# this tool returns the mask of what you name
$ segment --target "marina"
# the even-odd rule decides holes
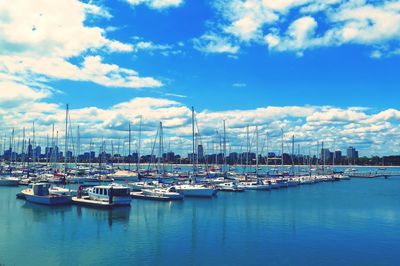
[[[0,266],[264,266],[400,266],[400,0],[127,0],[113,1],[91,0],[13,0],[0,2]]]
[[[264,191],[247,191],[243,193],[219,193],[215,199],[188,198],[182,201],[163,202],[133,199],[131,206],[108,209],[89,208],[79,205],[67,205],[50,207],[15,199],[15,194],[21,190],[17,187],[0,187],[0,194],[0,240],[0,256],[2,264],[31,265],[52,265],[65,260],[70,264],[115,264],[170,265],[172,260],[177,265],[197,264],[202,265],[212,260],[215,264],[249,264],[248,255],[254,262],[267,260],[272,264],[291,265],[300,263],[310,265],[337,265],[336,254],[341,253],[339,261],[345,265],[374,264],[394,264],[399,258],[396,251],[399,247],[400,200],[399,196],[400,176],[387,179],[353,179],[341,182],[322,182],[314,185]],[[47,260],[34,263],[28,258],[33,255],[45,256]],[[22,249],[26,256],[17,256]],[[48,242],[55,243],[49,247]]]

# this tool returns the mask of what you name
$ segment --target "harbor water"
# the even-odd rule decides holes
[[[345,181],[314,184],[269,191],[247,191],[243,193],[219,193],[215,199],[186,199],[181,202],[160,202],[133,200],[130,208],[119,208],[111,210],[104,210],[75,206],[50,207],[32,204],[15,198],[21,187],[0,187],[0,265],[400,265],[400,176],[387,179],[354,179]]]

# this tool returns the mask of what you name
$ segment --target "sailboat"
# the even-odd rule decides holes
[[[183,200],[184,195],[177,190],[175,186],[169,186],[164,187],[162,184],[162,175],[165,173],[164,168],[161,163],[161,160],[163,160],[163,129],[162,122],[160,122],[159,127],[157,134],[159,138],[159,151],[157,172],[158,176],[158,182],[150,183],[150,185],[152,184],[155,186],[147,187],[143,187],[140,192],[131,192],[132,197],[153,200],[162,200],[166,201],[173,200]],[[156,138],[157,140],[157,135]]]
[[[196,161],[195,159],[194,161],[195,149],[195,134],[194,125],[195,121],[194,112],[194,107],[192,107],[192,143],[193,165],[193,175],[194,176],[190,177],[190,182],[186,184],[177,185],[176,187],[177,191],[181,193],[186,197],[212,197],[216,195],[217,194],[217,190],[212,186],[205,184],[196,184],[195,181],[195,177],[197,172]]]

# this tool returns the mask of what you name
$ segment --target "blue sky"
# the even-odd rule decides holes
[[[355,145],[366,155],[393,153],[400,151],[400,143],[394,138],[399,132],[400,113],[399,109],[400,29],[400,1],[290,0],[283,1],[237,0],[228,1],[150,0],[86,1],[70,0],[61,2],[41,0],[34,4],[16,0],[11,4],[0,4],[0,79],[1,120],[4,125],[1,135],[9,134],[11,128],[21,131],[35,121],[38,134],[43,140],[54,122],[61,132],[65,104],[70,103],[73,125],[82,125],[82,136],[87,140],[104,138],[125,143],[128,122],[137,125],[140,115],[148,128],[144,139],[149,146],[159,120],[164,121],[167,135],[175,149],[186,152],[180,143],[188,141],[189,130],[190,106],[196,106],[204,143],[212,143],[217,129],[221,130],[222,120],[226,118],[232,139],[230,146],[232,150],[239,149],[245,125],[258,126],[263,133],[278,137],[280,128],[284,128],[287,136],[295,135],[301,144],[308,147],[318,140],[327,142],[332,149],[335,137],[339,148]],[[22,16],[20,10],[27,10]]]

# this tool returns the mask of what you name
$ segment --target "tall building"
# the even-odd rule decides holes
[[[332,154],[329,149],[325,148],[323,149],[321,149],[320,159],[323,160],[327,161],[326,162],[332,159],[332,155],[331,157]]]
[[[357,159],[358,157],[358,152],[354,147],[350,146],[347,150],[347,158],[350,159]]]
[[[204,152],[203,145],[199,144],[198,147],[197,156],[198,154],[198,159],[201,163],[204,159]]]
[[[341,160],[342,158],[342,152],[340,150],[336,150],[338,151],[335,151],[335,159],[337,160]]]

